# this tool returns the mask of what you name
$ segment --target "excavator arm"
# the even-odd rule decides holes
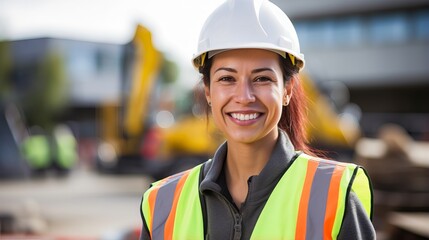
[[[148,105],[151,91],[160,68],[161,58],[161,54],[156,49],[152,41],[152,36],[150,31],[142,25],[138,25],[136,31],[133,41],[135,48],[135,59],[133,67],[133,73],[130,93],[125,111],[124,129],[126,134],[131,137],[136,137],[141,134],[145,121],[148,110]]]

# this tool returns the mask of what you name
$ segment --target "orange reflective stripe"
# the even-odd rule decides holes
[[[307,214],[308,210],[308,205],[313,179],[319,163],[318,161],[309,160],[308,163],[306,176],[303,188],[301,195],[301,200],[300,200],[298,216],[297,223],[296,235],[296,239],[305,239],[306,237]]]
[[[155,207],[157,192],[158,194],[159,187],[157,187],[153,189],[154,190],[150,192],[148,199],[150,212],[150,216],[153,216],[154,211]],[[152,217],[148,227],[150,228],[149,231],[149,232],[152,236],[153,217]]]
[[[173,238],[174,223],[176,214],[177,204],[184,184],[190,172],[191,171],[187,171],[180,179],[177,183],[172,206],[171,211],[167,219],[165,224],[165,228],[164,237],[169,240]]]
[[[152,187],[153,190],[150,193],[148,199],[150,214],[150,216],[153,216],[156,202],[156,198],[160,187],[161,186],[170,178],[166,178],[159,181],[156,186]],[[151,221],[149,224],[149,231],[150,235],[152,235],[153,219],[153,217],[151,217]]]
[[[150,212],[150,216],[152,216],[150,219],[150,220],[152,222],[148,223],[149,232],[151,236],[152,239],[154,237],[152,236],[153,230],[153,219],[155,209],[156,201],[158,194],[158,190],[167,182],[173,178],[178,176],[181,173],[178,173],[160,180],[159,181],[154,183],[154,186],[151,187],[151,190],[148,197],[149,208]]]
[[[331,178],[331,180],[328,193],[327,203],[325,215],[324,238],[325,239],[332,239],[332,233],[333,227],[335,220],[339,194],[340,184],[343,173],[346,168],[344,165],[337,165],[335,168]]]

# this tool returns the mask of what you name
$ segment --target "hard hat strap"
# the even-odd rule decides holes
[[[289,53],[288,54],[288,55],[291,61],[293,66],[295,66],[295,56]]]

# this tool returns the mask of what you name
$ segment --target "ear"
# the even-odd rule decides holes
[[[285,83],[284,90],[283,101],[283,105],[286,106],[288,105],[292,97],[293,90],[295,78],[293,76],[290,80]]]
[[[210,88],[208,86],[204,86],[204,91],[207,102],[210,106],[211,103]]]

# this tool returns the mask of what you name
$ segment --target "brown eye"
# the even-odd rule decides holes
[[[258,82],[270,82],[273,80],[271,78],[262,76],[260,77],[258,77],[253,81]]]
[[[223,76],[225,77],[221,77],[217,80],[220,82],[232,82],[235,80],[233,78],[228,76]]]

